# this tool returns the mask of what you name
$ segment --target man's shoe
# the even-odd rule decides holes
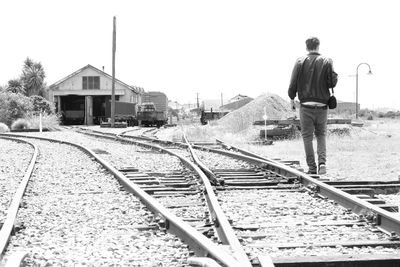
[[[311,175],[316,174],[317,174],[317,171],[315,170],[310,170],[306,173],[309,174],[313,174]]]
[[[325,174],[326,174],[326,165],[324,164],[320,164],[319,167],[318,174],[322,175]]]

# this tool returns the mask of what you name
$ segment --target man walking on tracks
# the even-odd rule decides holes
[[[327,106],[330,95],[329,88],[335,87],[337,80],[337,75],[333,70],[332,60],[319,54],[319,39],[314,36],[306,40],[306,48],[309,54],[297,60],[292,73],[288,94],[291,100],[292,109],[296,110],[294,99],[297,95],[300,102],[300,124],[306,157],[306,161],[309,169],[307,174],[326,174],[326,144]],[[317,143],[318,169],[315,161],[313,142],[313,136],[315,132]]]

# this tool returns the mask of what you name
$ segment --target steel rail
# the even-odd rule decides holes
[[[393,213],[389,212],[366,201],[327,184],[317,180],[306,174],[283,164],[275,160],[269,159],[235,146],[229,145],[218,139],[216,139],[217,143],[227,149],[231,149],[237,151],[242,154],[233,153],[228,151],[210,148],[194,145],[191,147],[202,150],[222,154],[257,164],[260,164],[270,170],[288,177],[297,177],[303,185],[311,188],[316,193],[333,200],[339,204],[357,214],[362,215],[370,219],[370,221],[376,225],[385,232],[389,234],[393,232],[400,236],[400,218]],[[157,140],[157,142],[164,142],[161,140]]]
[[[226,217],[219,204],[209,180],[206,174],[202,171],[203,168],[198,166],[180,155],[174,152],[159,146],[145,144],[137,141],[133,141],[116,135],[117,139],[125,142],[141,144],[151,148],[155,148],[177,157],[186,165],[197,173],[202,181],[205,189],[204,193],[206,200],[207,205],[210,211],[210,215],[215,227],[218,236],[222,243],[228,245],[232,248],[235,259],[236,259],[240,262],[240,266],[247,267],[252,266],[247,256],[234,233]],[[196,163],[199,162],[192,149],[190,152]],[[178,143],[191,149],[189,143]],[[93,133],[95,134],[87,133],[88,134],[103,137],[101,134]],[[170,144],[172,142],[166,141],[162,141],[162,143]],[[186,142],[188,140],[185,138]],[[150,137],[150,141],[152,140]]]
[[[188,260],[188,264],[192,265],[190,266],[208,267],[220,267],[220,265],[218,264],[213,260],[209,258],[205,257],[196,257],[194,258],[189,258]]]
[[[12,231],[14,227],[20,205],[28,183],[32,175],[35,163],[39,152],[37,146],[27,141],[14,138],[7,137],[0,134],[0,138],[22,143],[26,143],[32,147],[34,151],[30,160],[30,162],[25,172],[25,174],[21,181],[19,186],[16,191],[14,195],[8,210],[6,218],[2,227],[0,231],[0,260],[2,260],[3,256],[11,235]]]
[[[16,252],[15,252],[8,257],[5,267],[16,267],[25,266],[23,263],[25,259],[29,256],[29,254],[23,251],[18,251]]]
[[[207,205],[210,211],[211,218],[213,222],[219,238],[223,244],[229,245],[234,253],[235,258],[241,262],[243,267],[248,266],[252,266],[244,250],[236,236],[222,209],[219,204],[216,196],[211,185],[210,180],[216,185],[218,182],[214,175],[198,158],[185,135],[183,136],[185,143],[175,143],[179,145],[188,148],[196,165],[186,159],[175,153],[166,149],[163,150],[179,158],[183,162],[198,173],[203,183],[205,190],[205,196]],[[141,136],[137,139],[166,144],[174,143],[169,141],[149,138]],[[119,137],[129,131],[125,131],[116,135]]]
[[[229,156],[256,164],[264,167],[279,174],[289,177],[297,177],[303,185],[312,189],[316,193],[333,200],[339,204],[357,214],[370,218],[370,222],[375,224],[385,232],[389,234],[393,232],[400,236],[400,217],[390,212],[376,206],[366,201],[327,184],[317,180],[306,174],[283,164],[277,161],[265,158],[256,154],[232,145],[228,145],[217,138],[217,143],[226,148],[238,151],[240,154],[218,149],[206,148],[201,146],[193,145],[194,148],[217,153]],[[156,142],[164,142],[161,140],[152,140]]]
[[[230,150],[231,149],[235,150],[243,154],[251,157],[258,158],[264,160],[278,163],[278,162],[261,156],[243,149],[239,148],[234,146],[228,145],[226,143],[219,139],[216,139],[217,144],[219,144],[226,149]]]
[[[165,144],[174,144],[187,147],[187,144],[182,142],[177,142],[165,140],[153,138],[141,135],[139,136],[134,136],[126,135],[126,133],[131,132],[136,130],[133,130],[135,129],[131,130],[124,131],[118,134],[118,136],[129,138],[137,139],[151,142]],[[100,131],[90,130],[96,132],[101,133]]]
[[[244,154],[239,154],[225,150],[209,149],[211,151],[222,154],[227,155],[250,162],[263,165],[263,166],[270,170],[286,176],[299,178],[300,182],[311,189],[316,193],[335,201],[339,204],[357,214],[371,218],[374,223],[384,230],[390,233],[393,232],[400,236],[400,217],[392,213],[374,205],[364,200],[343,191],[325,183],[317,180],[306,174],[283,164],[273,160],[267,159],[261,159],[262,157],[240,148],[230,145],[225,144],[222,140],[217,140],[220,144],[238,151]]]
[[[227,244],[231,247],[234,253],[235,257],[241,262],[246,265],[241,266],[252,266],[242,246],[236,236],[221,207],[210,183],[207,177],[202,177],[203,182],[207,193],[206,196],[208,206],[210,210],[214,224],[219,236],[222,243]],[[209,176],[213,176],[212,172],[201,162],[193,150],[187,139],[184,134],[184,139],[188,145],[188,149],[189,149],[194,161],[199,167],[202,171],[207,173]]]
[[[242,266],[252,266],[242,246],[236,236],[232,228],[221,207],[210,183],[210,181],[218,185],[218,181],[212,171],[200,161],[193,149],[185,134],[183,134],[183,138],[186,143],[175,143],[182,146],[186,146],[189,150],[192,156],[195,163],[207,177],[202,178],[205,188],[207,192],[206,197],[211,216],[218,235],[222,243],[230,246],[234,252],[235,258],[239,259],[244,264],[248,264]],[[166,144],[170,144],[170,141],[149,138],[147,137],[139,137],[146,140]],[[264,264],[263,267],[274,266],[273,264]],[[129,131],[121,132],[121,136],[122,135]]]
[[[157,215],[161,215],[165,220],[165,227],[167,231],[177,236],[191,247],[198,256],[210,256],[223,266],[236,267],[244,266],[239,261],[216,245],[190,225],[172,213],[137,185],[131,181],[122,173],[87,147],[76,144],[71,142],[48,138],[14,134],[3,134],[1,135],[14,136],[25,138],[29,138],[65,144],[73,146],[83,151],[87,154],[92,157],[116,177],[121,184],[128,192],[132,193],[140,199],[148,209]],[[167,151],[161,147],[157,146],[130,140],[119,137],[118,139],[131,143],[134,143],[154,149],[166,152],[179,157],[179,155],[177,155],[171,151]],[[117,139],[109,135],[98,135],[99,137],[111,139]]]

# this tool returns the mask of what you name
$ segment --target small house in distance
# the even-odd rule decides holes
[[[215,111],[219,110],[219,109],[221,105],[221,100],[219,99],[206,99],[202,101],[201,106],[200,106],[202,110],[204,110],[211,111],[211,110]]]
[[[55,103],[56,111],[62,114],[64,123],[67,124],[84,124],[89,125],[98,124],[105,119],[107,113],[107,109],[110,109],[110,104],[112,92],[112,76],[96,68],[91,65],[87,65],[53,84],[49,88],[49,100]],[[136,105],[141,103],[141,97],[144,91],[142,88],[131,86],[115,78],[115,96],[116,102],[121,102],[125,104],[119,106],[123,108],[125,113],[126,111],[135,115],[136,111],[135,109]]]
[[[250,97],[243,95],[239,94],[235,96],[228,100],[228,103],[236,102],[241,100],[249,98]]]
[[[220,107],[221,111],[227,111],[229,112],[238,109],[247,104],[253,100],[253,98],[245,96],[243,97],[239,97],[241,98],[236,97],[230,100],[229,103]],[[236,100],[235,101],[231,101],[234,100]],[[240,96],[242,95],[237,95]],[[237,100],[234,99],[239,99]]]

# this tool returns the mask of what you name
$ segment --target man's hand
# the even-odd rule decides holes
[[[291,108],[294,112],[296,109],[295,103],[293,98],[291,101]]]

